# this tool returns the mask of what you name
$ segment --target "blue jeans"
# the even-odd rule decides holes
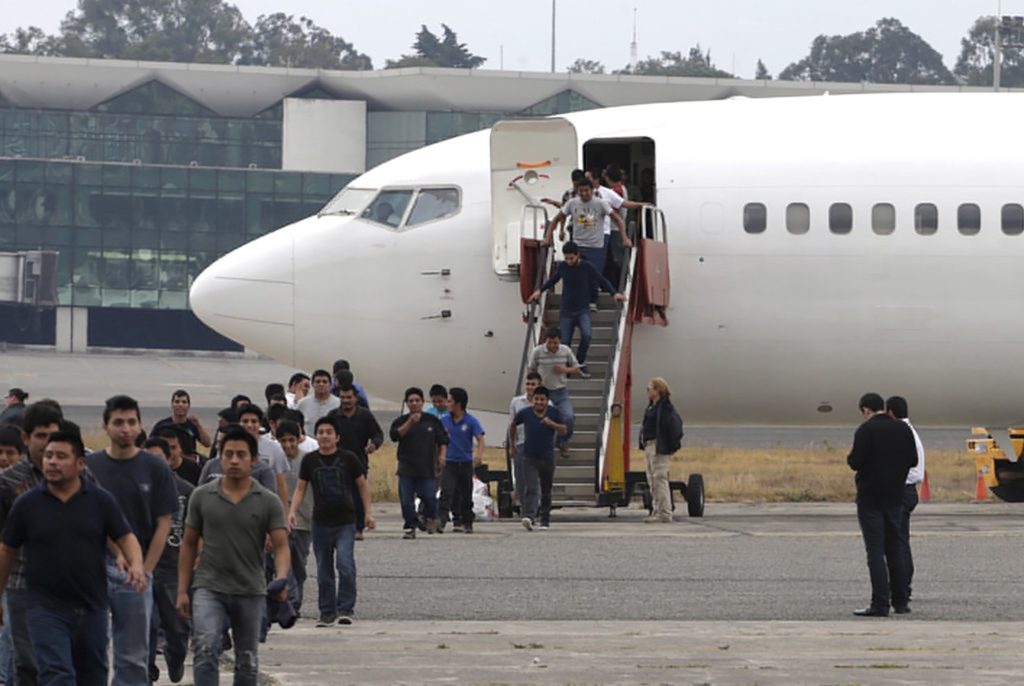
[[[609,240],[609,236],[605,234],[603,246],[594,248],[579,247],[581,258],[592,264],[596,269],[598,274],[603,274],[605,266],[607,253],[607,248]],[[595,283],[593,286],[591,301],[596,303],[599,290],[599,285]],[[563,336],[563,343],[566,342]]]
[[[288,590],[289,600],[292,604],[295,612],[301,614],[301,608],[304,597],[304,587],[307,577],[307,563],[311,542],[311,532],[307,530],[296,530],[289,533],[288,537],[291,561],[291,568],[288,579]]]
[[[560,311],[560,326],[561,342],[571,348],[573,335],[576,328],[580,329],[580,344],[576,356],[580,365],[585,365],[586,357],[592,339],[592,327],[590,311],[586,308],[578,312]]]
[[[312,543],[317,565],[318,603],[320,614],[351,613],[354,609],[356,598],[356,568],[354,556],[355,525],[351,524],[334,527],[322,526],[314,522],[312,526]],[[337,569],[337,582],[334,576]]]
[[[163,570],[157,570],[152,583],[152,591],[154,598],[154,610],[151,622],[149,664],[152,669],[157,667],[157,653],[156,639],[161,628],[165,638],[164,656],[169,670],[183,665],[187,655],[190,630],[188,622],[180,616],[176,609],[177,589],[177,575]]]
[[[872,588],[871,605],[873,609],[888,611],[890,603],[895,607],[905,606],[909,600],[906,596],[908,590],[905,551],[906,541],[902,539],[901,522],[903,515],[903,505],[875,506],[858,503],[857,508],[858,519],[863,536]]]
[[[258,643],[262,612],[266,605],[266,598],[262,595],[238,595],[222,593],[199,587],[193,592],[192,609],[194,640],[193,676],[195,686],[217,686],[219,678],[219,662],[224,632],[230,627],[235,651],[234,686],[255,686],[258,682]]]
[[[0,631],[0,680],[5,684],[14,682],[13,659],[13,643],[9,626],[5,623]],[[3,616],[6,618],[10,617],[8,606],[5,593],[2,598],[3,612]]]
[[[107,609],[89,610],[82,608],[52,608],[36,602],[28,611],[28,627],[38,667],[38,686],[106,686],[108,677],[107,634]],[[145,681],[135,683],[148,684],[148,674]]]
[[[5,595],[9,613],[5,613],[6,623],[10,630],[13,644],[14,682],[20,686],[35,686],[38,682],[37,664],[28,629],[28,609],[33,605],[27,589],[8,589]]]
[[[567,427],[566,433],[556,437],[556,441],[559,446],[564,445],[572,437],[575,417],[573,406],[566,386],[558,389],[549,389],[549,399],[561,415],[562,421]]]
[[[427,520],[437,519],[437,503],[436,496],[437,486],[435,478],[423,479],[406,476],[398,476],[399,493],[405,529],[416,529],[420,523],[415,503],[415,497],[419,496],[424,505],[424,515]]]
[[[148,683],[149,639],[153,608],[153,595],[149,587],[141,594],[125,583],[125,576],[108,557],[107,566],[108,592],[111,615],[114,667],[112,686],[135,686]]]

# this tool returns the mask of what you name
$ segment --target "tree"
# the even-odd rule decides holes
[[[415,53],[411,55],[402,55],[398,60],[387,60],[385,68],[396,68],[416,66],[425,66],[474,69],[482,65],[487,59],[470,52],[465,43],[459,43],[455,32],[447,24],[442,24],[443,37],[439,37],[422,24],[413,46]]]
[[[680,52],[661,51],[660,57],[649,57],[640,61],[633,68],[627,67],[615,73],[657,76],[735,78],[732,74],[715,67],[712,61],[710,51],[703,52],[698,44],[689,50],[688,56],[684,58]]]
[[[604,74],[606,71],[605,67],[600,61],[578,58],[572,64],[568,66],[567,71],[570,73],[595,74]]]
[[[27,28],[18,28],[10,35],[0,33],[0,53],[9,53],[51,56],[61,54],[60,50],[61,46],[57,37],[47,35],[40,27],[31,26]]]
[[[961,51],[954,69],[954,74],[962,84],[974,86],[989,86],[993,85],[994,35],[997,18],[992,16],[984,16],[978,18],[969,30],[968,35],[961,40]],[[1004,48],[1002,52],[1000,85],[1006,87],[1024,87],[1024,55],[1020,48]]]
[[[759,58],[756,65],[756,69],[754,79],[757,80],[771,80],[772,78],[763,61]]]
[[[809,55],[803,59],[786,67],[779,75],[779,80],[802,80],[904,84],[952,84],[956,81],[942,60],[942,56],[923,39],[894,18],[884,18],[867,30],[842,36],[819,35],[812,43]]]
[[[372,70],[372,60],[366,55],[355,50],[353,45],[339,36],[335,36],[306,17],[300,17],[297,22],[293,16],[282,13],[260,15],[253,29],[251,48],[238,63],[269,66],[301,67],[335,69]]]

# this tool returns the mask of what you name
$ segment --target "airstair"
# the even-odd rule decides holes
[[[629,477],[632,337],[635,325],[644,323],[666,326],[670,291],[665,217],[656,207],[650,206],[640,212],[639,229],[633,239],[635,247],[624,249],[619,289],[627,298],[621,305],[605,292],[599,296],[597,311],[591,313],[593,335],[586,362],[591,375],[588,380],[573,375],[568,382],[575,415],[574,431],[567,456],[557,457],[552,496],[554,506],[615,506],[628,504],[636,484]],[[534,228],[545,210],[539,206],[528,206],[524,213],[520,274],[521,293],[527,309],[524,317],[527,327],[516,389],[522,388],[530,352],[543,342],[543,333],[547,328],[558,325],[561,296],[557,291],[544,293],[538,303],[528,303],[529,296],[556,268],[557,250],[542,245],[542,235]]]

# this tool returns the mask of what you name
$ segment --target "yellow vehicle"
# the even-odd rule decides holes
[[[984,486],[1000,499],[1009,502],[1024,502],[1024,462],[1020,459],[1024,450],[1024,428],[1012,428],[1008,430],[1011,449],[1009,456],[985,427],[973,427],[972,432],[973,438],[967,440],[967,448],[975,463],[977,473]]]

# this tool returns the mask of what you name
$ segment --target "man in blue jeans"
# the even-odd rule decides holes
[[[390,428],[390,437],[397,445],[397,473],[399,480],[399,494],[404,522],[403,539],[414,539],[420,522],[414,499],[418,496],[424,504],[427,534],[433,534],[437,532],[436,465],[444,460],[449,438],[440,419],[423,411],[424,401],[422,388],[410,387],[405,391],[405,402],[408,412],[395,419]]]
[[[575,329],[579,327],[581,339],[579,348],[576,355],[581,368],[580,373],[583,378],[590,378],[586,365],[586,358],[592,335],[591,317],[589,307],[591,295],[597,285],[612,295],[617,302],[623,302],[625,297],[615,289],[593,264],[580,258],[580,249],[572,240],[563,245],[564,261],[559,264],[555,273],[532,294],[530,300],[535,301],[539,299],[542,292],[553,288],[559,281],[563,282],[562,294],[559,317],[561,340],[565,345],[571,347],[572,339]]]
[[[304,456],[288,517],[289,526],[294,527],[308,487],[312,484],[314,504],[312,515],[312,543],[317,565],[319,617],[317,627],[353,624],[356,599],[356,571],[354,548],[356,532],[354,499],[359,496],[363,505],[365,529],[375,529],[375,522],[370,512],[370,495],[364,467],[355,453],[338,449],[339,435],[335,418],[328,416],[316,420],[315,437],[320,449]]]
[[[136,440],[142,429],[138,403],[128,396],[118,395],[108,399],[103,415],[104,428],[110,441],[109,448],[90,454],[86,460],[87,466],[102,487],[111,493],[117,501],[144,551],[144,571],[151,578],[162,555],[171,527],[171,515],[180,507],[173,473],[164,459],[137,447]],[[112,686],[135,686],[146,683],[149,677],[149,639],[154,596],[150,591],[140,592],[127,583],[123,572],[113,558],[108,557],[108,588],[112,622],[114,670]]]
[[[559,328],[553,327],[546,332],[545,341],[533,349],[528,360],[528,372],[540,374],[543,386],[548,390],[550,402],[558,409],[562,423],[566,424],[566,431],[558,436],[557,443],[563,456],[568,456],[568,442],[572,435],[574,422],[574,409],[568,392],[567,381],[569,375],[582,374],[581,366],[568,346],[562,344]]]
[[[550,523],[551,497],[555,465],[553,449],[555,434],[564,434],[567,429],[557,409],[550,405],[548,390],[541,386],[533,390],[530,407],[523,408],[517,413],[509,430],[510,442],[515,440],[515,428],[522,425],[525,433],[522,449],[524,453],[524,494],[521,523],[528,531],[532,531],[539,515],[541,530],[548,530]],[[518,449],[513,449],[514,456]]]
[[[86,461],[81,440],[73,431],[52,433],[41,463],[45,481],[19,497],[7,518],[0,547],[0,593],[6,588],[19,548],[27,549],[25,572],[31,605],[28,611],[28,629],[37,663],[39,684],[66,686],[106,686],[108,677],[107,580],[105,565],[108,538],[114,541],[124,561],[126,582],[137,592],[148,592],[141,548],[115,499],[106,491],[82,478]]]
[[[219,662],[224,630],[230,626],[235,651],[234,686],[256,686],[258,682],[258,645],[263,612],[266,607],[267,589],[264,561],[265,542],[269,536],[274,556],[274,580],[284,582],[276,600],[287,602],[286,580],[291,566],[284,512],[278,495],[251,478],[252,467],[258,460],[258,441],[244,429],[228,429],[223,438],[219,452],[224,472],[223,477],[196,488],[190,499],[185,532],[179,555],[177,608],[182,617],[193,620],[195,641],[193,672],[195,686],[215,686],[219,679]],[[203,542],[202,556],[195,567],[200,537]]]

